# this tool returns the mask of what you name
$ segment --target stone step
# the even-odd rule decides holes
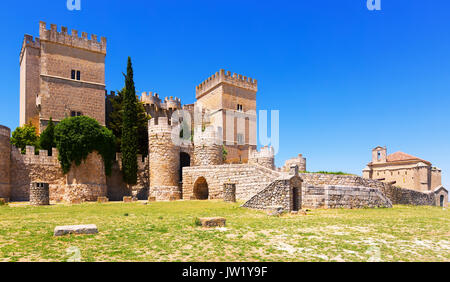
[[[89,224],[87,225],[80,225],[60,226],[56,226],[54,230],[54,236],[62,236],[68,234],[94,234],[98,233],[98,229],[96,225],[94,224]]]

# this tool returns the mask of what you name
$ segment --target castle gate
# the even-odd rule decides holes
[[[208,184],[205,178],[203,177],[199,177],[196,181],[194,185],[193,194],[195,199],[198,200],[207,200],[209,197],[209,193]]]
[[[183,182],[182,175],[182,171],[183,167],[189,167],[191,162],[191,159],[189,154],[185,152],[180,152],[180,166],[179,168],[180,182]]]
[[[292,210],[295,211],[299,211],[299,203],[300,205],[299,196],[299,189],[296,187],[295,186],[292,190],[293,197],[292,198],[293,201],[292,206]]]

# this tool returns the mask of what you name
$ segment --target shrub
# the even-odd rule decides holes
[[[55,127],[55,141],[59,154],[58,158],[64,173],[67,173],[70,169],[73,161],[78,166],[91,152],[96,151],[101,155],[105,165],[105,173],[110,176],[112,163],[114,158],[115,150],[115,139],[113,133],[108,129],[100,125],[95,119],[85,116],[65,118]]]
[[[13,131],[11,139],[11,143],[16,147],[21,150],[22,154],[24,154],[26,150],[26,146],[34,146],[37,151],[39,146],[38,141],[39,137],[38,137],[36,129],[33,125],[29,124],[26,124],[21,127],[18,127]]]

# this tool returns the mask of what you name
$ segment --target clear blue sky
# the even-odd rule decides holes
[[[194,102],[195,86],[221,68],[255,78],[259,80],[258,109],[280,109],[280,151],[277,157],[277,165],[281,165],[286,159],[302,152],[307,157],[309,170],[339,170],[359,174],[371,157],[371,149],[378,145],[386,145],[390,153],[400,150],[423,158],[443,169],[444,183],[450,189],[450,82],[450,2],[446,0],[421,1],[415,0],[382,0],[382,11],[367,11],[366,0],[276,1],[251,0],[229,1],[117,1],[81,0],[82,11],[70,11],[66,10],[66,0],[38,1],[4,1],[0,11],[2,43],[0,47],[0,81],[2,85],[0,109],[0,123],[15,129],[19,122],[19,53],[24,33],[38,35],[39,20],[107,37],[106,84],[110,91],[122,88],[127,55],[133,58],[136,88],[140,91],[157,91],[162,96],[178,96],[184,104]]]

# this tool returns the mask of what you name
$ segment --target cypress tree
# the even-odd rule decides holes
[[[124,182],[130,184],[137,184],[137,175],[138,165],[137,161],[138,141],[138,133],[137,120],[138,122],[135,88],[133,78],[133,72],[131,58],[128,56],[127,71],[125,78],[125,92],[123,97],[122,138],[121,142],[122,160],[122,170]]]
[[[51,116],[48,124],[46,128],[41,134],[39,140],[39,146],[41,149],[48,150],[49,155],[52,155],[52,148],[56,147],[55,139],[54,134],[55,126],[53,122]]]

